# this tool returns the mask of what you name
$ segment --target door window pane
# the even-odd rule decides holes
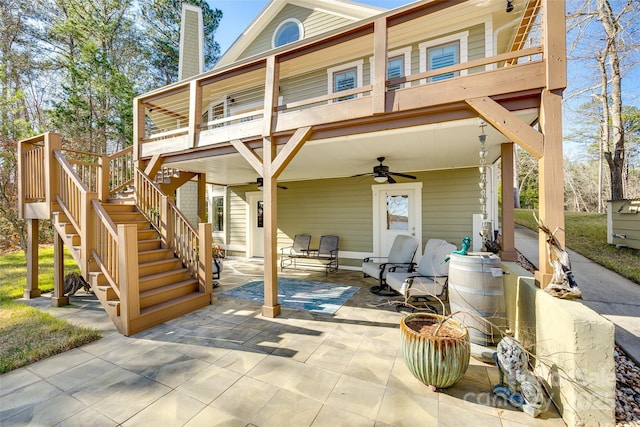
[[[409,230],[409,199],[408,195],[387,195],[387,230]]]
[[[257,204],[257,228],[263,228],[263,201],[258,201]]]
[[[213,197],[213,231],[224,231],[224,197],[219,196],[217,197]]]

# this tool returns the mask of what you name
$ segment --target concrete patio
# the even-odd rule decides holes
[[[434,392],[417,380],[406,367],[399,349],[399,320],[403,316],[390,306],[371,307],[388,300],[370,293],[368,288],[376,283],[372,278],[364,280],[360,272],[341,270],[326,277],[323,271],[287,271],[283,276],[360,286],[360,290],[332,316],[283,307],[281,316],[275,319],[262,318],[259,303],[217,296],[220,292],[262,278],[262,264],[226,260],[220,287],[214,290],[214,304],[131,337],[118,334],[93,295],[80,293],[71,298],[71,305],[63,308],[50,308],[48,295],[23,302],[73,322],[102,330],[103,339],[0,376],[0,425],[73,426],[155,425],[160,426],[438,426],[565,426],[553,406],[536,420],[491,396],[490,389],[499,381],[497,368],[472,359],[465,377],[451,388]]]

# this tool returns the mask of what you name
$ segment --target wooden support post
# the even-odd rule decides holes
[[[54,294],[51,299],[51,306],[56,307],[60,307],[69,304],[69,297],[64,294],[64,243],[56,228],[54,226]]]
[[[136,163],[140,157],[141,149],[140,145],[141,141],[144,137],[146,132],[145,125],[145,106],[140,98],[134,98],[133,103],[133,159]]]
[[[200,223],[198,229],[200,246],[199,251],[199,260],[198,271],[200,292],[210,295],[212,292],[212,223]]]
[[[189,113],[188,136],[190,147],[194,148],[198,146],[198,142],[200,133],[200,127],[202,120],[202,88],[199,80],[194,80],[190,82],[189,95]]]
[[[374,23],[374,48],[373,81],[372,115],[381,114],[385,113],[386,107],[386,93],[387,67],[388,63],[387,54],[387,46],[388,40],[386,18],[379,18]]]
[[[501,259],[505,261],[513,262],[517,260],[517,254],[515,248],[515,230],[514,226],[515,222],[514,215],[514,190],[513,186],[514,178],[514,143],[505,143],[501,145],[501,161],[502,183],[502,244]]]
[[[81,269],[82,276],[87,279],[90,271],[92,271],[90,266],[92,262],[92,254],[96,246],[95,241],[96,237],[95,230],[96,221],[94,209],[92,205],[92,201],[98,199],[98,194],[94,192],[82,192],[81,209],[80,227],[81,241],[80,251],[83,262]]]
[[[279,315],[281,311],[281,307],[278,303],[277,248],[277,180],[273,175],[272,165],[275,155],[275,145],[270,137],[263,137],[263,144],[264,173],[263,184],[263,195],[264,209],[263,213],[264,223],[264,295],[265,299],[262,309],[262,315],[266,317],[273,318]]]
[[[110,177],[110,163],[109,156],[104,155],[99,157],[100,172],[98,175],[98,199],[103,202],[109,198],[110,192],[110,185],[109,181]]]
[[[203,223],[207,222],[206,219],[207,206],[206,205],[206,173],[199,173],[197,179],[197,209],[198,223]]]
[[[131,321],[140,317],[140,308],[138,274],[137,226],[133,224],[118,224],[118,263],[121,313],[123,334],[127,336],[131,335]]]
[[[561,246],[565,248],[564,213],[564,191],[562,121],[561,96],[544,89],[541,100],[540,127],[545,137],[544,154],[539,161],[539,213],[540,219],[554,234]],[[535,275],[540,287],[544,288],[550,281],[553,274],[553,267],[549,264],[546,243],[546,235],[539,231],[539,270]]]
[[[169,196],[161,196],[160,217],[161,234],[165,239],[165,244],[167,248],[174,248],[173,238],[174,240],[174,224],[170,217]]]
[[[540,130],[544,137],[544,144],[543,155],[539,160],[539,210],[540,220],[551,230],[562,247],[565,247],[563,148],[562,131],[562,91],[566,86],[565,2],[552,0],[542,0],[542,27],[545,61],[546,88],[542,91],[540,110]],[[540,287],[544,288],[550,281],[554,271],[548,260],[546,241],[546,235],[539,231],[539,269],[535,276]]]
[[[38,286],[38,248],[39,226],[39,219],[27,219],[27,239],[26,262],[27,269],[26,288],[23,295],[25,299],[35,298],[41,296],[41,292]]]
[[[51,216],[52,212],[59,210],[58,202],[56,198],[59,192],[59,181],[60,167],[54,156],[54,150],[61,150],[61,135],[49,131],[45,136],[46,155],[44,168],[46,193],[46,199],[48,215]]]

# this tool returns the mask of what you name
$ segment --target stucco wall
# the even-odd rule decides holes
[[[536,354],[536,374],[542,378],[568,426],[615,426],[615,383],[614,348],[614,324],[578,301],[563,300],[553,297],[536,287],[530,273],[513,263],[503,263],[504,268],[511,274],[504,277],[505,293],[508,319],[516,337]]]

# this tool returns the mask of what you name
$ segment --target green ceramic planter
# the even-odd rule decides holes
[[[470,343],[468,330],[464,325],[453,319],[448,319],[445,324],[460,337],[455,338],[438,336],[434,337],[420,334],[406,324],[414,320],[426,320],[434,322],[443,321],[443,316],[429,313],[413,313],[402,319],[400,324],[401,334],[401,347],[407,367],[424,384],[438,388],[447,388],[456,383],[464,374],[468,367],[470,356]]]

